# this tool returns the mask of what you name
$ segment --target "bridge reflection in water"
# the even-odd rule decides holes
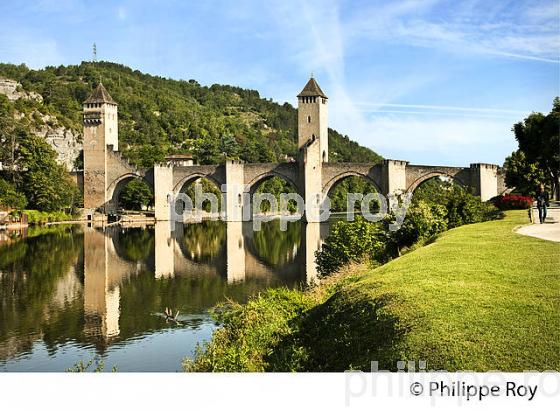
[[[317,278],[315,254],[328,234],[329,224],[290,222],[285,233],[279,230],[279,221],[264,222],[260,231],[253,231],[252,223],[211,221],[207,221],[197,224],[177,224],[172,228],[169,222],[158,222],[152,227],[124,228],[120,227],[96,228],[84,228],[84,285],[83,289],[84,317],[84,337],[97,340],[97,346],[106,345],[121,334],[121,321],[123,297],[122,293],[131,294],[130,285],[138,280],[136,276],[152,272],[156,282],[186,279],[216,279],[219,288],[231,286],[248,285],[256,291],[263,288],[282,285],[295,286],[301,283],[310,283]],[[192,297],[198,300],[205,299],[206,308],[220,300],[220,295],[213,295],[207,298],[199,294],[183,295],[175,300]],[[138,314],[142,316],[143,307],[138,305]],[[168,298],[171,308],[176,308],[172,304],[172,300]],[[129,290],[121,292],[121,288]]]

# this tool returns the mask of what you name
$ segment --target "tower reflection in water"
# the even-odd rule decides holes
[[[210,280],[223,296],[229,287],[244,289],[243,295],[274,286],[297,286],[302,283],[312,283],[317,277],[315,253],[328,233],[328,224],[292,222],[288,224],[288,231],[280,231],[279,221],[263,222],[261,231],[253,232],[253,223],[206,221],[198,224],[177,224],[172,227],[168,222],[158,222],[153,227],[131,228],[124,229],[115,227],[102,229],[88,228],[84,230],[84,332],[86,336],[107,343],[121,334],[120,318],[123,293],[121,287],[132,287],[136,276],[152,272],[156,287],[160,281],[170,281],[170,286],[179,285],[181,280],[200,281]],[[219,296],[205,297],[204,292],[213,292],[206,286],[189,286],[189,293],[181,296],[186,299],[206,300],[209,309]],[[169,303],[181,304],[181,300]]]

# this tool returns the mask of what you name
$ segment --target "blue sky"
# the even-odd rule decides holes
[[[467,165],[472,162],[503,163],[504,157],[516,148],[510,126],[532,111],[550,112],[553,97],[559,94],[560,1],[436,1],[290,1],[110,1],[52,0],[0,2],[0,62],[25,63],[34,69],[48,65],[75,64],[91,58],[93,41],[98,45],[98,59],[118,62],[149,73],[179,79],[195,79],[203,84],[222,83],[257,89],[265,97],[296,104],[296,96],[312,72],[330,99],[330,126],[388,158],[403,159],[419,164]]]

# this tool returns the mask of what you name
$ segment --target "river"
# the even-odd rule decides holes
[[[181,371],[181,359],[193,355],[197,345],[209,340],[217,326],[210,316],[210,309],[218,303],[228,300],[243,302],[263,289],[281,286],[300,287],[314,280],[317,275],[314,254],[328,233],[328,224],[307,224],[291,221],[283,232],[278,221],[263,222],[261,231],[254,232],[251,223],[206,221],[198,224],[171,224],[162,222],[151,226],[124,227],[120,226],[96,227],[81,225],[61,225],[44,228],[28,229],[20,239],[0,242],[0,371],[64,371],[80,361],[101,360],[108,372],[114,365],[118,371]],[[165,317],[165,308],[170,309],[176,321]]]

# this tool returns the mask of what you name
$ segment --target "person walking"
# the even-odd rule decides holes
[[[544,186],[545,185],[541,183],[537,190],[536,195],[536,199],[539,216],[540,223],[542,224],[545,222],[547,214],[547,208],[549,205],[549,195]]]

